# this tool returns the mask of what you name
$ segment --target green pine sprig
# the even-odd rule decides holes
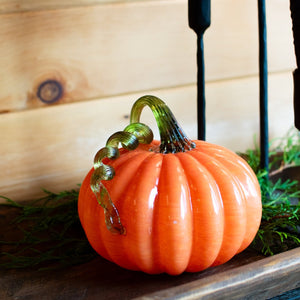
[[[261,185],[263,209],[262,214],[262,219],[260,227],[255,239],[252,244],[253,247],[261,252],[265,255],[271,255],[289,250],[294,248],[300,246],[300,207],[298,200],[300,197],[299,182],[290,180],[284,181],[279,180],[274,183],[268,181]]]
[[[271,177],[277,178],[279,172],[291,167],[300,166],[300,136],[299,131],[291,130],[284,139],[274,140],[271,144],[272,147],[269,153],[270,169],[270,173],[260,169],[260,152],[257,145],[254,150],[248,150],[243,156],[254,170],[260,184],[262,196],[262,218],[259,230],[251,246],[265,255],[271,255],[283,252],[300,246],[300,183],[296,180],[289,179],[285,180],[279,178],[275,180]]]
[[[1,204],[1,208],[14,209],[14,217],[7,226],[12,229],[13,235],[8,235],[5,239],[0,235],[0,267],[5,268],[35,268],[42,269],[52,267],[56,267],[79,264],[88,261],[97,256],[89,244],[81,227],[77,211],[78,190],[65,191],[60,193],[54,193],[44,190],[46,196],[34,201],[23,203],[17,203],[12,200],[5,197],[0,197],[6,200],[6,203]]]

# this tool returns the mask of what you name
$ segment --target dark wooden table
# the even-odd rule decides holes
[[[16,270],[1,270],[0,275],[0,299],[16,299],[20,300],[35,299],[43,300],[62,299],[107,299],[190,299],[268,299],[289,290],[300,288],[300,247],[280,254],[266,258],[248,249],[235,257],[226,264],[197,273],[185,273],[179,276],[170,276],[165,274],[157,275],[151,275],[125,270],[99,257],[88,263],[60,270],[42,271]]]

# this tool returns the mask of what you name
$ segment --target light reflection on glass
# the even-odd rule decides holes
[[[149,209],[153,209],[154,207],[154,203],[156,198],[158,194],[158,189],[157,187],[158,183],[158,179],[155,185],[151,190],[150,192],[148,201]]]
[[[182,184],[181,189],[180,203],[180,207],[181,219],[183,220],[185,219],[187,212],[187,203],[189,195],[186,194],[186,190]]]

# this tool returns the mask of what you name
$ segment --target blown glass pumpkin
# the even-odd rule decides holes
[[[90,244],[100,255],[124,268],[141,271],[152,274],[165,273],[176,275],[185,271],[194,272],[225,263],[248,246],[254,238],[260,225],[262,209],[259,183],[253,171],[242,158],[228,149],[203,141],[193,141],[187,138],[164,102],[153,96],[144,96],[136,101],[132,109],[130,123],[124,130],[116,133],[109,138],[106,145],[95,156],[94,165],[82,183],[79,196],[78,207],[80,220]],[[149,106],[153,112],[158,125],[161,141],[153,141],[153,134],[147,126],[139,122],[143,106]],[[123,148],[117,149],[120,142]]]

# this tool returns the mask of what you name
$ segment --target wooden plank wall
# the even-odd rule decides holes
[[[167,102],[190,137],[196,138],[196,35],[188,27],[186,0],[164,0],[124,1],[82,0],[44,1],[0,0],[0,36],[2,41],[0,51],[0,130],[1,138],[0,157],[0,194],[18,200],[39,196],[42,188],[58,191],[75,187],[92,165],[93,156],[104,144],[110,134],[126,126],[131,105],[139,97],[145,94],[154,94]],[[207,110],[207,140],[227,147],[235,151],[241,151],[253,146],[253,136],[258,133],[258,30],[256,1],[213,0],[212,5],[212,24],[205,34],[205,42]],[[288,1],[276,0],[266,0],[268,29],[270,138],[283,136],[293,124],[292,105],[292,72],[295,66],[290,15]],[[154,119],[146,109],[142,119],[155,129]],[[55,103],[44,103],[57,99]]]

